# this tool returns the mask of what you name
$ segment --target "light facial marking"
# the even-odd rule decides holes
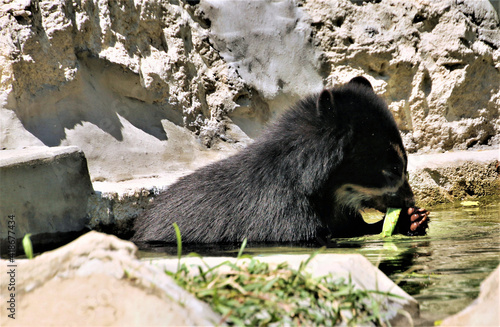
[[[358,210],[362,208],[362,202],[365,200],[369,200],[375,197],[382,196],[386,194],[393,193],[397,192],[398,190],[403,184],[405,180],[404,176],[395,186],[380,188],[371,188],[353,184],[345,184],[335,191],[335,197],[338,203],[344,206],[350,207]]]
[[[365,200],[369,200],[375,197],[383,196],[383,195],[397,192],[401,186],[405,183],[407,177],[406,174],[406,161],[404,152],[398,144],[391,143],[391,145],[401,160],[404,164],[404,170],[396,184],[391,186],[387,186],[382,188],[372,188],[354,184],[345,184],[335,191],[335,197],[337,202],[342,205],[358,210],[362,208],[362,202]],[[388,173],[387,170],[382,170],[382,173]]]

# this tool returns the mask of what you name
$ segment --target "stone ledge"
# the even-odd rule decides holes
[[[417,202],[420,206],[430,206],[442,203],[449,203],[461,200],[472,199],[476,199],[489,196],[500,196],[500,191],[499,166],[500,154],[499,149],[491,149],[493,150],[473,151],[459,151],[436,154],[416,155],[409,155],[409,161],[408,168],[410,176],[410,183],[414,191]]]
[[[72,156],[76,152],[82,152],[77,146],[45,147],[41,146],[28,147],[20,149],[8,150],[1,150],[2,155],[0,158],[0,167],[4,168],[11,167],[29,165],[34,165],[40,162],[55,160],[62,157]]]
[[[408,167],[410,175],[410,183],[414,191],[418,206],[430,206],[442,203],[450,203],[458,200],[500,195],[500,186],[498,165],[499,159],[499,149],[479,151],[460,151],[435,154],[415,155],[410,155]],[[89,210],[91,218],[90,227],[119,234],[126,233],[133,219],[139,215],[159,191],[166,188],[178,178],[191,172],[190,169],[182,172],[178,172],[152,179],[139,179],[115,183],[111,182],[94,182],[96,194],[92,199],[89,206]]]
[[[454,151],[442,153],[426,154],[409,154],[408,171],[416,171],[424,169],[435,169],[447,166],[455,166],[470,162],[483,163],[496,160],[500,160],[500,149],[469,151]]]
[[[87,166],[87,162],[83,153],[77,146],[52,148],[44,147],[37,147],[14,150],[2,150],[0,162],[0,179],[2,186],[0,190],[0,224],[1,230],[0,239],[3,248],[6,244],[9,236],[13,236],[19,241],[27,233],[31,233],[33,242],[39,244],[60,241],[61,233],[75,232],[82,231],[88,222],[87,209],[87,202],[93,191]]]

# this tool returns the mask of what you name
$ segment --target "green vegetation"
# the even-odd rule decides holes
[[[27,233],[23,238],[22,242],[23,248],[27,258],[30,259],[34,258],[33,257],[33,250],[32,243],[30,238],[31,234]]]
[[[390,325],[385,316],[385,300],[388,296],[397,297],[396,295],[374,291],[357,289],[350,280],[339,279],[335,280],[330,276],[315,277],[305,269],[309,262],[319,251],[313,254],[296,269],[290,268],[286,262],[274,267],[253,258],[234,262],[226,261],[214,267],[196,267],[197,271],[194,273],[191,268],[181,263],[179,250],[179,264],[176,272],[167,272],[182,287],[207,303],[223,317],[222,322],[232,325],[268,326],[297,325],[318,325],[331,326],[340,324],[353,325],[370,325],[383,326]],[[238,259],[242,259],[242,253],[246,243],[245,239],[239,252]]]
[[[392,234],[399,218],[400,213],[402,209],[400,208],[387,208],[387,210],[383,226],[383,230],[381,234],[382,237],[390,237]]]

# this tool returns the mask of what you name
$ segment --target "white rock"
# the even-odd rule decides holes
[[[177,285],[174,281],[161,270],[141,262],[136,257],[137,248],[132,243],[120,240],[116,237],[94,232],[90,232],[71,243],[54,251],[47,252],[30,260],[15,260],[15,291],[16,309],[15,320],[10,318],[5,314],[1,315],[0,322],[2,326],[36,325],[81,326],[137,326],[154,325],[171,326],[218,325],[222,318],[213,312],[207,304],[200,301]],[[7,260],[0,260],[0,265],[3,272],[0,277],[2,285],[8,285],[10,276],[4,272],[8,271],[7,265],[12,263]],[[10,299],[10,293],[3,290],[0,294],[0,300],[4,303]]]
[[[307,16],[294,2],[282,1],[275,2],[253,1],[240,1],[236,4],[225,1],[212,0],[201,2],[200,7],[211,22],[211,36],[225,61],[239,73],[243,80],[261,93],[264,99],[271,101],[283,94],[293,98],[303,97],[314,91],[319,92],[323,86],[322,78],[317,70],[318,66],[318,54],[312,45],[311,30]],[[289,100],[287,106],[292,104]]]

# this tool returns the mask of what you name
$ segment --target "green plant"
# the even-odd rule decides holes
[[[25,254],[28,259],[32,259],[33,257],[33,250],[32,243],[30,238],[31,234],[29,233],[23,237],[22,243]]]

